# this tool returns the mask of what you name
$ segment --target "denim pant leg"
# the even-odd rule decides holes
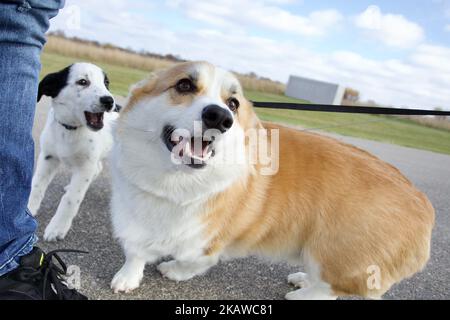
[[[41,50],[45,42],[44,34],[49,26],[49,20],[56,15],[63,2],[58,0],[15,0],[15,1],[0,1],[0,276],[12,270],[18,266],[18,257],[30,252],[37,239],[35,235],[37,223],[27,210],[27,205],[30,192],[34,161],[34,145],[32,137],[32,129],[36,102]]]

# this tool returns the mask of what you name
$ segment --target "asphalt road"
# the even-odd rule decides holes
[[[121,266],[124,260],[121,249],[111,234],[111,225],[109,217],[109,201],[110,189],[107,165],[105,170],[91,186],[70,231],[65,240],[57,243],[48,243],[40,242],[40,246],[46,250],[61,248],[72,248],[90,251],[87,255],[64,255],[66,262],[81,267],[81,291],[93,299],[283,299],[284,295],[293,288],[286,283],[287,274],[301,270],[301,268],[284,264],[274,264],[254,258],[240,259],[228,262],[223,262],[211,269],[207,274],[184,282],[176,283],[161,277],[154,265],[147,266],[141,287],[130,294],[113,294],[109,287],[112,277]],[[394,286],[383,298],[388,299],[450,299],[450,156],[383,143],[339,136],[337,138],[365,149],[396,166],[423,191],[428,195],[436,209],[436,223],[433,235],[431,259],[424,271]],[[38,217],[40,224],[38,236],[42,238],[44,229],[53,215],[70,177],[62,170],[49,187]],[[49,99],[43,99],[37,108],[34,134],[36,141],[44,125],[49,103]],[[36,155],[40,147],[36,146]]]

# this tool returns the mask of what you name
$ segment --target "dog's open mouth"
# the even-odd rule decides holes
[[[84,112],[87,124],[92,130],[97,131],[103,128],[104,124],[103,120],[104,118],[104,114],[103,112],[99,113],[91,113],[86,111]]]
[[[177,141],[174,137],[175,128],[168,125],[163,128],[162,138],[164,143],[169,151],[173,153],[175,157],[182,161],[182,163],[194,168],[201,168],[205,166],[207,160],[214,156],[213,141],[205,141],[205,137],[201,136],[195,137],[187,137],[179,136]]]

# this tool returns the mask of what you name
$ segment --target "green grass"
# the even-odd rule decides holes
[[[432,151],[441,153],[450,154],[450,131],[442,129],[436,129],[424,126],[409,120],[392,117],[355,114],[342,114],[319,112],[269,109],[257,108],[257,113],[262,120],[271,121],[304,127],[309,129],[320,130],[337,133],[343,135],[358,137]],[[92,61],[104,69],[108,74],[111,81],[111,90],[114,94],[126,96],[130,85],[146,77],[149,72],[140,70],[103,63],[99,61]],[[70,64],[80,60],[73,58],[45,52],[42,57],[42,75],[59,70]],[[246,95],[250,100],[257,101],[280,102],[297,102],[301,103],[305,101],[274,94],[251,91],[247,91]]]
[[[257,113],[261,119],[268,121],[283,123],[300,126],[309,129],[320,130],[337,133],[343,135],[357,137],[396,144],[404,146],[422,149],[441,153],[450,154],[450,131],[442,129],[430,128],[409,120],[387,116],[380,116],[357,114],[343,114],[320,112],[257,108]],[[305,101],[287,97],[264,93],[254,92],[246,92],[247,97],[254,101],[285,102],[304,103]]]

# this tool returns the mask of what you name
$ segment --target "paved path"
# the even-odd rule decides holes
[[[130,295],[112,295],[109,285],[113,275],[120,267],[124,259],[120,248],[111,235],[111,227],[108,213],[110,189],[107,167],[103,173],[91,186],[70,232],[63,242],[48,244],[40,243],[44,249],[69,248],[83,249],[89,251],[90,255],[80,255],[66,256],[67,263],[79,265],[82,271],[82,291],[93,299],[282,299],[287,292],[292,289],[286,282],[286,275],[298,270],[294,267],[283,264],[272,264],[253,258],[241,259],[219,264],[205,275],[186,282],[176,283],[162,278],[153,266],[147,266],[142,286]],[[421,273],[395,286],[385,295],[385,299],[450,299],[450,156],[382,143],[347,137],[336,137],[365,149],[396,166],[422,190],[429,196],[437,211],[436,222],[433,238],[431,259],[426,269]],[[38,218],[40,223],[39,236],[42,237],[44,228],[55,211],[62,195],[64,186],[68,183],[68,175],[61,171],[50,186],[45,198]],[[47,98],[38,105],[34,134],[36,139],[42,129],[49,102]]]

